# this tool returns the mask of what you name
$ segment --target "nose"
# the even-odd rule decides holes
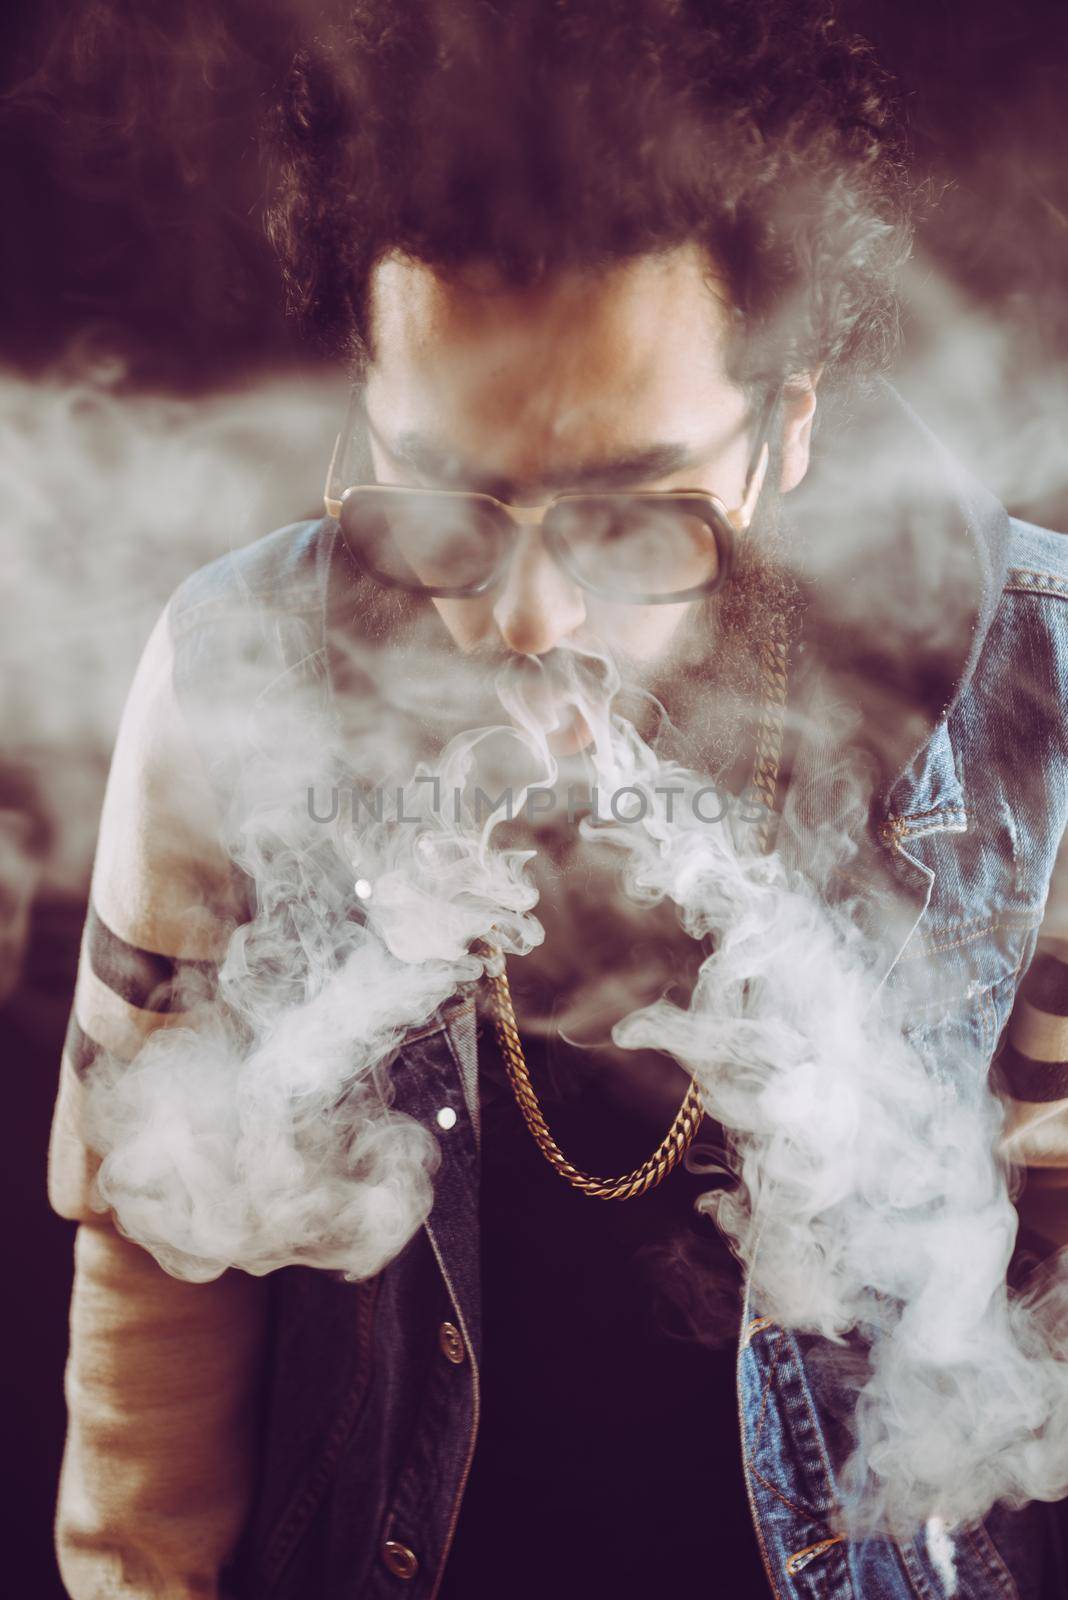
[[[538,655],[546,653],[558,645],[587,619],[584,592],[553,560],[546,548],[539,527],[529,526],[520,530],[509,566],[493,607],[494,620],[505,645],[516,653]]]

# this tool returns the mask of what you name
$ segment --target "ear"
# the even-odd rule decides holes
[[[817,369],[814,373],[792,377],[785,386],[783,395],[782,456],[780,491],[784,494],[797,487],[804,478],[809,466],[812,427],[817,405],[816,390],[822,369]]]

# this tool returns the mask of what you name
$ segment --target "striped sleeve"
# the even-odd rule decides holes
[[[1055,1247],[1068,1245],[1068,952],[1063,901],[1065,855],[1063,849],[1045,920],[1034,958],[1018,990],[1003,1047],[997,1063],[999,1086],[1007,1106],[1002,1152],[1015,1164],[1026,1169],[1017,1205],[1022,1223]]]
[[[165,615],[146,648],[123,715],[107,787],[74,999],[61,1066],[49,1151],[49,1197],[55,1210],[78,1223],[66,1382],[68,1425],[56,1517],[57,1555],[71,1600],[182,1600],[217,1596],[219,1574],[242,1529],[250,1494],[255,1429],[254,1398],[264,1319],[264,1282],[234,1271],[207,1285],[170,1278],[141,1247],[124,1238],[91,1201],[98,1162],[86,1133],[86,1084],[98,1055],[131,1061],[150,1032],[186,1021],[190,1006],[210,991],[234,921],[230,869],[216,838],[212,797],[174,695],[171,634]]]

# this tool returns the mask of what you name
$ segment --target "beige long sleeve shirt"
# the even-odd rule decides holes
[[[213,838],[211,800],[173,692],[169,635],[165,617],[149,641],[126,707],[106,793],[72,1017],[62,1063],[49,1152],[49,1196],[55,1211],[77,1223],[70,1351],[66,1377],[69,1425],[58,1496],[56,1538],[61,1575],[73,1600],[207,1600],[220,1594],[218,1574],[245,1521],[252,1477],[256,1380],[266,1283],[235,1270],[206,1285],[169,1277],[144,1249],[119,1235],[110,1216],[93,1210],[91,1192],[96,1164],[86,1130],[84,1072],[98,1049],[129,1060],[152,1029],[182,1022],[181,1013],[159,1009],[171,962],[218,960],[232,924],[227,866]]]

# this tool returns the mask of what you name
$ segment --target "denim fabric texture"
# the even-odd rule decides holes
[[[939,642],[926,660],[886,661],[850,627],[813,628],[823,682],[846,684],[859,702],[875,784],[865,840],[842,889],[878,929],[889,887],[896,909],[881,944],[883,1002],[937,1072],[988,1069],[1035,943],[1068,804],[1068,540],[1020,523],[946,467],[943,494],[968,549],[973,588],[945,603],[960,610],[964,628],[952,651]],[[472,1001],[453,1001],[403,1046],[391,1067],[392,1106],[426,1126],[441,1147],[432,1213],[402,1253],[371,1282],[350,1284],[336,1274],[295,1266],[272,1274],[271,1344],[263,1394],[263,1433],[255,1504],[228,1582],[242,1600],[378,1600],[395,1595],[434,1600],[460,1506],[478,1427],[480,1334],[477,1088]],[[835,1531],[837,1480],[848,1444],[834,1346],[779,1327],[748,1297],[739,1334],[737,1369],[739,1430],[757,1538],[776,1600],[940,1600],[947,1591],[924,1530],[909,1543],[841,1538]],[[224,680],[236,652],[260,662],[265,696],[300,678],[328,722],[338,685],[327,632],[359,617],[359,599],[344,582],[335,523],[323,520],[289,527],[193,576],[172,605],[179,694],[192,702]],[[1055,1521],[1051,1509],[1036,1503],[953,1531],[959,1600],[1035,1600],[1052,1593],[1044,1552]],[[792,836],[802,840],[838,806],[824,750],[800,749],[791,778]],[[244,756],[238,742],[206,757],[225,809],[239,812]],[[936,446],[889,391],[878,402],[895,436],[909,439],[908,458],[936,459]],[[401,1576],[387,1557],[390,1544],[412,1552],[415,1567]],[[462,1359],[444,1352],[442,1323],[460,1331]],[[925,707],[922,723],[895,715],[899,703]],[[856,655],[868,657],[867,684],[853,672]],[[436,1119],[446,1105],[457,1114],[447,1131]]]

